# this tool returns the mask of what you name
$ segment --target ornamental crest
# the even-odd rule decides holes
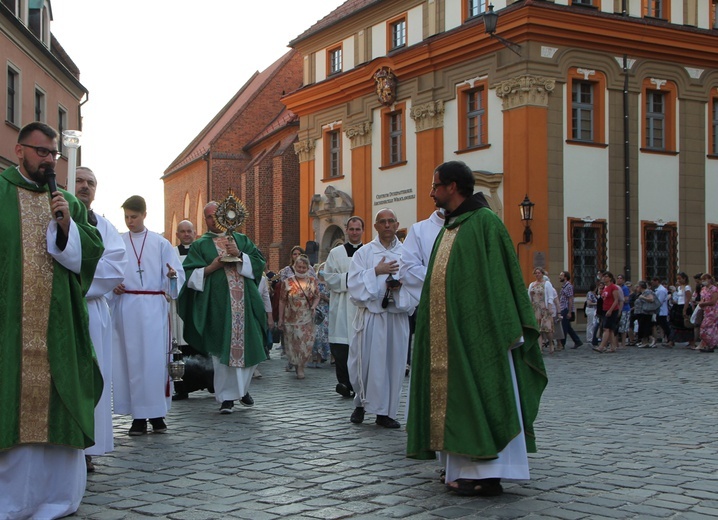
[[[373,77],[376,84],[376,93],[381,104],[385,106],[390,106],[396,101],[396,94],[397,80],[396,76],[389,67],[384,66],[375,73]]]

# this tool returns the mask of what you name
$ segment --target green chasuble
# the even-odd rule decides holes
[[[82,449],[94,445],[94,408],[102,393],[103,383],[90,338],[88,315],[84,295],[91,285],[95,269],[103,251],[102,241],[96,229],[88,224],[85,206],[69,193],[60,190],[69,204],[70,212],[79,232],[82,250],[81,274],[75,274],[53,259],[47,251],[46,232],[52,217],[47,186],[38,187],[24,180],[16,168],[11,167],[0,174],[0,235],[4,240],[3,260],[0,264],[0,407],[0,450],[23,444],[53,444]]]
[[[493,211],[485,207],[461,213],[440,231],[433,249],[419,305],[412,362],[407,453],[410,458],[433,459],[436,451],[443,451],[479,460],[494,459],[521,430],[510,369],[509,350],[512,356],[517,380],[527,448],[530,453],[536,451],[533,423],[537,415],[541,395],[548,382],[538,341],[539,333],[512,241],[504,225]],[[510,351],[523,336],[523,345]]]
[[[266,337],[266,313],[258,288],[266,262],[261,253],[244,234],[233,233],[239,251],[246,253],[250,257],[254,279],[249,279],[228,270],[235,269],[235,264],[227,264],[231,267],[216,271],[205,277],[203,292],[190,289],[186,282],[179,295],[178,302],[178,313],[184,322],[184,337],[188,344],[204,353],[218,357],[222,364],[238,368],[253,366],[267,359],[264,348]],[[193,243],[183,264],[188,282],[195,270],[206,268],[221,252],[214,240],[221,237],[220,244],[226,236],[208,232]]]

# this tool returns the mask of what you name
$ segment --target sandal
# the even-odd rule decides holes
[[[440,481],[443,484],[445,484],[446,471],[447,470],[443,469],[439,471]]]
[[[502,495],[503,489],[498,478],[480,479],[469,479],[461,478],[445,485],[450,490],[461,496],[469,496],[492,497]],[[457,484],[454,486],[451,484]]]
[[[594,347],[591,349],[599,353],[603,353],[606,352],[606,349],[599,347]]]

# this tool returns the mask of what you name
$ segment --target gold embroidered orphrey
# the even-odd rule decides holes
[[[21,373],[19,443],[48,443],[49,425],[49,409],[52,385],[48,355],[47,335],[54,269],[53,260],[47,251],[46,234],[47,224],[50,213],[49,199],[46,192],[35,192],[19,188],[18,195],[21,218],[21,229],[23,249],[23,267],[22,282],[23,286],[22,307],[22,348]]]
[[[373,76],[376,84],[376,93],[381,104],[385,106],[390,106],[395,102],[396,98],[397,77],[389,67],[385,66],[379,69]]]
[[[435,451],[443,451],[446,413],[448,396],[448,330],[446,308],[447,299],[446,290],[446,278],[449,259],[460,225],[452,229],[446,229],[438,246],[433,266],[430,287],[430,300],[432,309],[429,326],[430,334],[430,393],[432,397],[430,407],[430,448]]]

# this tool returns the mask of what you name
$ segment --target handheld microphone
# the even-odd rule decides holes
[[[51,198],[53,193],[57,191],[56,178],[56,174],[54,170],[50,168],[45,170],[46,185],[47,184],[50,190]],[[62,211],[56,211],[55,216],[56,220],[63,220],[64,217]]]

